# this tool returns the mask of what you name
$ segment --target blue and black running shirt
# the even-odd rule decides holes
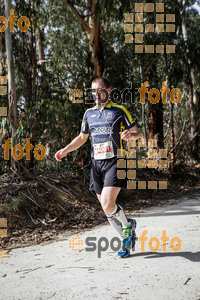
[[[106,107],[100,112],[97,108],[97,106],[92,107],[94,108],[87,109],[83,117],[81,128],[81,132],[85,134],[89,134],[92,146],[91,149],[91,157],[94,158],[94,149],[93,145],[95,144],[107,142],[112,139],[114,154],[114,156],[117,156],[117,149],[124,149],[124,145],[122,140],[120,134],[123,130],[132,128],[135,124],[129,112],[123,105],[114,104],[111,100]]]

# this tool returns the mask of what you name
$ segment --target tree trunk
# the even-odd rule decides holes
[[[32,108],[36,103],[36,65],[37,63],[36,56],[35,41],[36,43],[35,36],[35,26],[33,26],[32,17],[32,11],[34,3],[35,2],[30,0],[29,3],[29,15],[30,23],[31,41],[31,50],[30,54],[31,70],[31,78],[30,97],[30,104]]]
[[[157,104],[153,104],[148,101],[148,107],[147,109],[148,119],[149,139],[152,139],[156,138],[158,143],[158,148],[163,148],[164,146],[164,142],[163,144],[164,139],[163,132],[163,104],[161,100],[161,98]],[[149,85],[152,86],[152,81],[155,82],[156,86],[154,87],[159,90],[157,77],[156,64],[153,64],[151,68],[148,72],[145,73],[145,81],[148,81]],[[153,77],[155,80],[153,81]]]
[[[83,18],[78,12],[69,0],[66,0],[67,3],[69,7],[75,16],[77,20],[83,28],[87,35],[89,42],[89,50],[90,64],[92,69],[93,75],[94,76],[102,76],[104,69],[103,51],[101,42],[100,37],[100,22],[99,17],[97,17],[95,13],[97,8],[99,4],[99,0],[91,0],[90,10],[89,21],[89,25],[85,22]]]
[[[91,1],[90,15],[89,20],[90,33],[88,34],[89,44],[89,50],[91,61],[92,68],[94,77],[95,76],[97,76],[101,77],[103,72],[103,57],[102,53],[103,51],[100,39],[100,22],[99,18],[95,16],[95,10],[98,4],[98,0],[95,0]]]
[[[1,32],[0,35],[0,76],[2,76],[4,72],[4,69],[3,56],[2,44],[3,38],[3,32]]]
[[[30,96],[29,107],[33,107],[36,106],[37,93],[36,86],[37,65],[36,52],[36,36],[35,31],[36,23],[34,27],[33,25],[32,18],[32,11],[34,11],[34,1],[30,0],[29,1],[29,15],[30,23],[31,41],[30,62],[31,62],[30,66],[31,70],[30,77]],[[30,139],[31,143],[35,148],[36,144],[36,140],[37,132],[36,132],[34,127],[37,122],[37,120],[38,116],[36,115],[32,121],[31,119],[31,123],[32,129],[31,127],[32,134],[31,132]],[[29,164],[29,168],[32,169],[37,166],[37,161],[34,156],[34,151],[31,151],[30,159]],[[29,134],[27,134],[27,137],[29,137]]]
[[[191,147],[191,153],[193,158],[197,160],[199,159],[198,154],[198,141],[200,132],[199,131],[199,118],[200,108],[199,97],[197,97],[197,88],[196,83],[197,81],[195,72],[194,68],[193,68],[189,57],[188,36],[186,22],[186,2],[185,0],[179,1],[180,7],[180,17],[182,24],[181,22],[182,36],[184,41],[185,51],[185,59],[184,59],[186,67],[187,73],[186,71],[186,75],[188,95],[188,105],[190,109],[190,131],[189,136]]]
[[[174,122],[173,117],[174,105],[175,104],[171,103],[171,145],[170,150],[171,166],[171,172],[174,172],[175,159],[174,146],[175,146],[174,141]]]
[[[159,148],[163,148],[164,147],[163,142],[163,104],[160,100],[158,104],[154,104],[148,103],[148,119],[149,137],[150,139],[157,138]]]
[[[13,148],[13,144],[17,144],[17,140],[15,139],[14,141],[14,136],[17,130],[18,125],[17,124],[17,112],[16,93],[15,84],[14,65],[13,60],[12,39],[12,34],[10,31],[9,25],[8,28],[5,32],[5,38],[6,50],[7,60],[8,80],[8,97],[9,109],[8,116],[10,125],[11,123],[12,129],[12,146]],[[7,0],[5,6],[5,16],[7,20],[10,14],[11,4],[11,0]],[[14,158],[11,155],[11,164],[12,168],[16,171],[16,167]]]
[[[45,62],[44,45],[44,30],[43,28],[39,28],[38,31],[37,35],[38,43],[38,53],[39,59],[38,64],[41,65],[41,80],[43,83],[44,79],[44,74]]]

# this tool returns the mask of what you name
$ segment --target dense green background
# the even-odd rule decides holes
[[[12,6],[17,17],[25,15],[30,19],[31,25],[26,33],[19,32],[16,24],[12,39],[18,117],[18,126],[16,134],[16,142],[24,146],[26,137],[30,137],[33,145],[42,144],[48,151],[46,156],[40,163],[35,159],[30,162],[25,162],[26,167],[40,167],[44,170],[51,168],[65,169],[73,171],[87,165],[89,161],[90,148],[88,144],[84,145],[82,149],[69,154],[68,159],[61,163],[56,162],[54,155],[58,150],[68,144],[80,131],[81,120],[84,112],[89,106],[84,104],[73,104],[69,99],[69,90],[77,88],[83,91],[89,87],[94,76],[90,61],[88,37],[77,19],[70,9],[67,1],[23,1],[13,1]],[[199,159],[199,135],[200,129],[199,118],[200,106],[199,102],[200,92],[200,37],[199,32],[200,18],[198,12],[192,6],[196,1],[164,1],[167,12],[176,14],[176,33],[164,34],[150,34],[145,38],[146,44],[176,44],[176,54],[135,54],[133,45],[124,43],[124,14],[134,12],[134,3],[139,1],[99,1],[94,14],[100,20],[100,36],[105,75],[110,81],[112,86],[121,90],[130,86],[131,82],[141,83],[148,79],[153,87],[160,89],[163,81],[167,81],[170,88],[179,88],[183,95],[182,101],[177,105],[172,105],[168,95],[168,103],[163,106],[156,106],[158,110],[162,110],[163,120],[157,131],[163,130],[162,145],[170,151],[172,128],[174,131],[175,163],[195,161]],[[148,139],[149,133],[149,121],[151,110],[147,100],[143,108],[139,101],[139,93],[133,105],[129,100],[127,106],[140,128]],[[87,23],[89,19],[90,6],[92,1],[71,1],[71,3]],[[0,136],[2,145],[11,135],[12,127],[8,118],[0,117],[1,132]],[[6,74],[5,34],[1,33],[2,40],[1,47],[3,69],[1,76]],[[10,167],[10,161],[3,160],[3,152],[1,148],[1,173],[5,172]],[[38,43],[42,41],[44,56],[44,62],[40,62]],[[1,106],[8,106],[8,96],[1,96]],[[153,22],[154,14],[146,14],[146,23]],[[1,15],[5,15],[3,0],[1,6]]]

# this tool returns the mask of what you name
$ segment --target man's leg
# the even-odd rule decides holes
[[[121,189],[120,187],[114,187],[110,186],[108,187],[103,187],[101,195],[101,204],[103,209],[106,214],[110,214],[112,213],[114,209],[116,204],[116,200],[119,193]]]
[[[116,200],[121,188],[119,187],[103,187],[101,195],[97,195],[98,198],[106,215],[109,222],[112,226],[117,232],[119,235],[121,239],[122,237],[122,226],[124,227],[130,225],[130,223],[127,219],[127,218],[123,209],[120,205],[116,204]]]
[[[96,195],[100,203],[101,203],[101,194],[97,194],[96,192]]]

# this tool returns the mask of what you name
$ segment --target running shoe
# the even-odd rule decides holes
[[[124,227],[122,227],[122,239],[123,237],[121,248],[118,253],[118,255],[120,258],[124,258],[130,256],[130,249],[134,250],[136,237],[135,231],[136,225],[136,220],[132,219],[128,219],[129,222],[131,222],[131,225]]]

